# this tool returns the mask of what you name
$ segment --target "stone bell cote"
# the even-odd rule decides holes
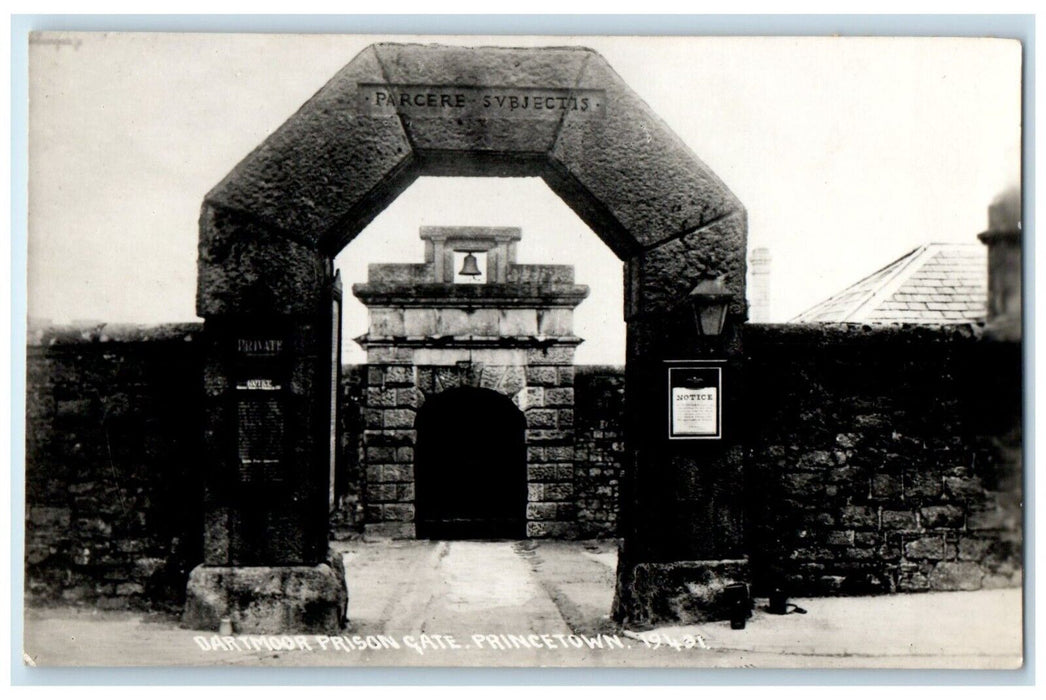
[[[521,229],[517,227],[471,227],[425,226],[420,228],[420,236],[425,242],[425,262],[433,266],[434,282],[455,282],[463,263],[458,258],[464,256],[483,256],[479,262],[480,280],[491,283],[507,283],[509,267],[515,265],[516,244],[521,238]]]
[[[582,341],[573,332],[573,309],[588,295],[588,287],[575,284],[573,265],[516,264],[516,246],[521,237],[520,227],[427,226],[419,229],[425,248],[425,263],[385,263],[369,265],[367,283],[353,285],[353,293],[369,308],[369,331],[355,341],[367,350],[369,363],[382,362],[392,355],[399,361],[427,365],[468,360],[504,365],[525,365],[527,349],[560,356],[565,365],[572,363],[574,348]],[[496,351],[515,350],[514,356],[496,354]],[[478,354],[461,351],[483,349],[492,351]]]

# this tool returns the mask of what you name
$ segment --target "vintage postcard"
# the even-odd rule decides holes
[[[798,37],[406,36],[35,32],[29,40],[29,182],[24,661],[29,666],[360,666],[1017,669],[1023,665],[1022,43],[1008,38]]]

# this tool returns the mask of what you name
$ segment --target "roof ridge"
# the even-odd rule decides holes
[[[793,318],[791,322],[801,322],[804,317],[819,308],[840,297],[874,277],[912,256],[927,248],[929,244],[922,244],[902,255],[898,258],[868,274],[834,294],[815,304]],[[864,305],[867,296],[854,305],[845,315],[848,316]],[[869,296],[875,293],[871,292]]]
[[[983,317],[984,293],[988,271],[983,259],[987,256],[987,248],[979,244],[943,242],[929,242],[918,246],[793,318],[790,322],[917,323],[955,323]]]
[[[851,312],[855,316],[854,321],[861,321],[883,301],[891,297],[912,275],[937,254],[937,250],[933,244],[924,244],[913,251],[909,258],[889,279],[885,280],[867,298]]]

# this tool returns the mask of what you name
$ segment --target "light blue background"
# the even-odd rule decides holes
[[[11,572],[12,576],[11,661],[13,684],[140,685],[273,685],[387,684],[418,685],[563,684],[567,685],[694,684],[700,685],[917,684],[1034,684],[1034,638],[1031,627],[1034,613],[1034,533],[1026,524],[1033,522],[1030,496],[1026,496],[1025,559],[1025,668],[1020,671],[872,671],[828,670],[814,671],[671,669],[516,669],[194,668],[190,674],[181,669],[26,668],[21,661],[24,534],[24,416],[21,399],[25,392],[26,244],[27,220],[27,34],[36,30],[295,33],[609,35],[824,35],[989,36],[1021,39],[1024,45],[1024,122],[1023,186],[1026,193],[1034,192],[1034,17],[1029,15],[774,15],[645,16],[641,15],[497,15],[394,16],[288,15],[121,15],[16,15],[11,17],[11,142],[12,148],[11,203],[12,507]],[[1024,200],[1024,286],[1026,302],[1025,365],[1026,387],[1033,387],[1034,340],[1030,320],[1033,314],[1034,201],[1028,193]],[[1025,494],[1034,493],[1034,448],[1032,391],[1025,391]]]

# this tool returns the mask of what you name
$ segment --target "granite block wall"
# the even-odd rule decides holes
[[[511,398],[526,420],[527,497],[526,532],[528,537],[577,537],[575,494],[574,447],[574,366],[570,364],[573,348],[553,348],[547,351],[520,351],[520,364],[506,364],[473,362],[456,365],[369,364],[366,369],[363,443],[364,447],[363,494],[365,524],[391,523],[380,531],[397,536],[412,536],[415,507],[414,469],[415,421],[426,400],[448,389],[469,386],[495,391]],[[503,358],[494,359],[512,359],[512,350]]]
[[[430,394],[465,384],[522,391],[516,395],[527,419],[528,503],[527,507],[528,537],[600,538],[616,536],[624,449],[623,423],[624,375],[622,367],[536,365],[524,367],[489,366],[468,370],[453,366],[417,367],[399,365],[346,366],[344,370],[342,458],[348,500],[336,517],[338,531],[346,537],[366,523],[409,520],[413,514],[413,427],[417,407]],[[345,421],[360,414],[362,428],[354,435]],[[348,503],[358,504],[350,518]],[[480,377],[468,376],[471,371],[480,371]]]

